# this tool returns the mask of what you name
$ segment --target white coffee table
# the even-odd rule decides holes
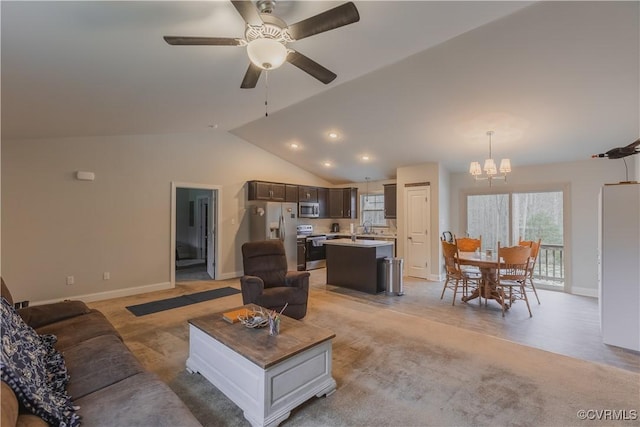
[[[250,329],[239,323],[231,324],[223,320],[221,312],[189,320],[190,334],[190,347],[186,367],[189,372],[201,374],[244,411],[244,417],[254,426],[276,426],[289,417],[291,410],[312,397],[332,394],[336,388],[336,383],[332,376],[332,339],[336,336],[332,331],[306,324],[297,320],[283,316],[280,325],[280,335],[269,336],[268,328]],[[244,307],[258,308],[250,304]]]

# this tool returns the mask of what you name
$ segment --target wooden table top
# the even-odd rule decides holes
[[[323,342],[334,338],[336,334],[329,330],[314,326],[283,315],[280,322],[280,333],[276,336],[269,335],[269,327],[257,328],[247,328],[239,322],[231,324],[223,319],[223,313],[242,308],[255,309],[261,308],[253,303],[190,320],[188,322],[232,350],[264,369],[268,368],[295,355]]]
[[[479,253],[473,252],[459,252],[459,258],[460,264],[476,266],[480,268],[491,268],[496,266],[497,262],[497,256],[494,251],[493,255],[489,257],[483,252]]]

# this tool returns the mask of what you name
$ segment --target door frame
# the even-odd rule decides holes
[[[425,213],[428,217],[426,222],[428,229],[426,230],[425,243],[427,251],[425,270],[426,277],[418,277],[425,280],[432,280],[432,276],[433,272],[431,262],[431,252],[432,234],[433,236],[431,221],[432,209],[431,187],[430,183],[422,183],[417,185],[405,185],[403,194],[404,202],[405,222],[404,231],[405,237],[403,245],[403,252],[406,259],[404,275],[411,277],[417,277],[415,276],[409,276],[408,271],[409,256],[410,252],[409,247],[409,216],[410,214],[408,192],[412,190],[421,189],[425,190],[427,194],[426,207]]]
[[[175,288],[175,272],[176,228],[176,188],[212,190],[213,194],[210,204],[211,222],[212,226],[210,232],[214,239],[213,246],[214,280],[220,277],[220,257],[221,237],[219,232],[220,228],[221,196],[222,187],[218,185],[171,181],[171,207],[170,236],[170,252],[169,256],[170,262],[170,284],[171,288]],[[209,261],[207,258],[207,266]]]

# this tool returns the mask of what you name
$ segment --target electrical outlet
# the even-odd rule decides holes
[[[103,280],[110,280],[110,272],[104,272],[103,275]]]
[[[66,284],[69,285],[73,285],[74,283],[74,276],[67,276],[66,280]]]

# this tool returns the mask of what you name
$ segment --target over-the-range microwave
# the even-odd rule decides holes
[[[319,203],[309,202],[299,202],[299,209],[298,216],[301,218],[319,218]]]

